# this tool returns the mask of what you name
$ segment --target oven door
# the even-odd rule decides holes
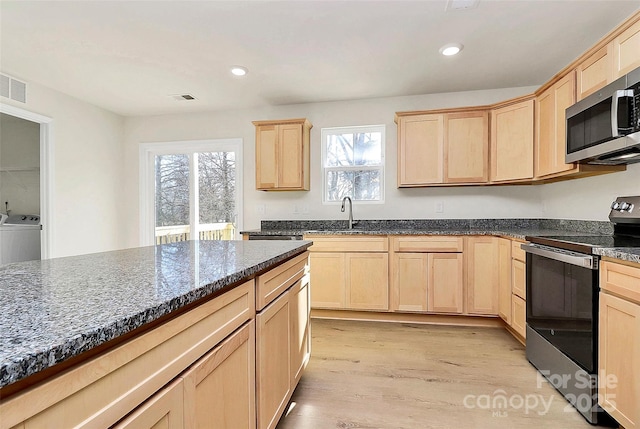
[[[598,281],[597,257],[589,255],[530,244],[522,247],[526,251],[527,289],[527,324],[560,351],[566,355],[587,371],[593,373],[597,367],[597,337]]]

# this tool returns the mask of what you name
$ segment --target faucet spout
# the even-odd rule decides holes
[[[352,201],[350,197],[349,196],[345,196],[342,200],[341,212],[345,212],[345,204],[348,200],[349,206],[348,229],[353,229],[354,222],[353,219],[352,205]]]

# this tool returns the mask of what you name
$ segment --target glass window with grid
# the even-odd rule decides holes
[[[323,180],[323,202],[338,202],[348,195],[353,201],[370,202],[382,202],[384,198],[384,152],[385,126],[367,126],[326,128],[322,128]]]

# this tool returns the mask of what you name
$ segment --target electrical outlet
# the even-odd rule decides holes
[[[303,214],[309,214],[309,205],[307,204],[303,204],[300,209],[300,212]]]
[[[256,210],[258,214],[264,215],[266,212],[266,205],[264,204],[257,204],[256,206]]]
[[[435,212],[438,213],[444,213],[444,205],[442,201],[437,201],[435,205]]]

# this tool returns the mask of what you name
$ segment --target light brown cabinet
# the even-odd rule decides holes
[[[179,379],[163,389],[141,405],[122,421],[112,427],[114,429],[181,429],[185,428],[184,413],[184,392],[182,379]]]
[[[613,64],[613,81],[640,66],[640,21],[636,21],[625,30],[615,37],[612,42]]]
[[[444,144],[444,183],[484,183],[488,182],[489,158],[489,116],[487,111],[449,113],[444,116],[445,139]]]
[[[509,182],[532,179],[534,174],[534,99],[526,99],[499,108],[493,109],[491,113],[491,173],[490,177],[492,182]]]
[[[309,318],[309,294],[308,253],[305,253],[258,277],[257,283],[266,285],[262,289],[258,286],[257,302],[264,302],[264,306],[256,315],[256,400],[257,428],[262,429],[274,429],[282,415],[308,361],[310,353]],[[277,297],[270,291],[281,291]],[[232,427],[245,427],[239,424]],[[272,298],[264,299],[267,295]]]
[[[518,296],[514,294],[512,297],[512,321],[511,326],[513,330],[523,338],[526,338],[526,301]]]
[[[627,429],[640,427],[640,368],[638,364],[640,360],[640,265],[629,266],[603,260],[600,271],[599,318],[599,337],[598,358],[599,366],[598,403],[623,427]]]
[[[463,243],[461,238],[455,237],[405,236],[391,238],[392,256],[392,278],[391,282],[392,296],[392,310],[397,311],[462,314],[464,309],[463,304],[464,270],[463,257]]]
[[[185,429],[205,429],[213,427],[226,428],[256,428],[255,401],[256,396],[255,383],[255,330],[254,321],[246,324],[196,363],[182,377],[184,388],[184,409]],[[233,397],[232,402],[227,398]]]
[[[319,236],[305,236],[305,239],[313,240],[314,244],[310,249],[311,279],[311,306],[316,308],[343,309],[385,311],[389,310],[389,269],[388,240],[386,236],[380,237],[368,237],[330,236],[323,235]]]
[[[398,125],[398,186],[422,186],[448,184],[486,183],[488,179],[488,113],[485,109],[444,113],[434,113],[406,112],[396,114],[396,121]]]
[[[613,71],[613,64],[612,43],[609,43],[591,54],[576,67],[576,84],[577,91],[576,98],[578,101],[595,92],[605,86],[612,81]]]
[[[566,138],[565,133],[566,129],[565,110],[575,103],[575,72],[570,72],[564,77],[536,98],[536,148],[535,177],[542,177],[570,172],[575,169],[575,164],[565,164]]]
[[[292,119],[277,121],[253,121],[256,128],[256,190],[309,190],[310,129],[313,127],[307,119]]]
[[[397,117],[398,131],[398,187],[409,186],[418,186],[443,183],[443,170],[444,118],[442,114],[417,114]]]
[[[498,315],[498,296],[500,276],[499,269],[499,241],[498,237],[485,236],[481,237],[465,237],[465,248],[467,280],[467,308],[466,312],[469,314],[492,315]]]
[[[511,241],[508,239],[500,238],[498,241],[498,269],[499,281],[498,314],[507,324],[511,325],[512,311],[512,276]]]

